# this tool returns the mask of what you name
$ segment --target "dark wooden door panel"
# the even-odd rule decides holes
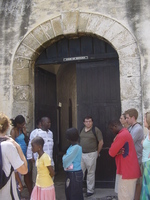
[[[54,134],[54,138],[56,137],[57,123],[57,109],[56,90],[56,76],[53,74],[40,68],[36,68],[35,71],[35,120],[36,120],[44,116],[46,116],[50,117],[51,121],[51,130],[52,130]]]
[[[113,139],[113,135],[110,132],[108,128],[108,122],[112,119],[119,118],[121,110],[120,95],[119,70],[118,60],[107,60],[103,61],[87,63],[79,63],[76,68],[77,72],[77,123],[79,131],[83,125],[83,118],[88,115],[92,116],[94,120],[94,125],[100,128],[103,134],[104,144],[103,148],[101,152],[101,155],[97,162],[96,177],[96,185],[103,187],[111,187],[114,185],[116,168],[115,167],[115,161],[109,156],[108,151]]]

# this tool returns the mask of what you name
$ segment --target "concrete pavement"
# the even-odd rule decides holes
[[[116,196],[116,192],[115,194],[114,189],[106,189],[96,188],[95,191],[94,195],[90,196],[92,197],[84,198],[86,200],[86,199],[91,200],[102,200],[100,199],[108,200],[106,199],[111,200],[115,200],[117,199],[112,197]],[[66,200],[65,195],[65,186],[64,184],[66,183],[62,182],[57,182],[55,183],[56,199],[59,200]]]
[[[118,199],[113,197],[116,196],[116,192],[115,194],[114,189],[106,189],[96,188],[95,191],[94,195],[90,196],[92,197],[85,198],[83,199],[92,200],[115,200]],[[63,182],[55,182],[56,199],[57,200],[66,200],[65,195],[65,183]],[[29,195],[26,187],[24,187],[24,189],[21,195],[22,196],[21,200],[29,200]]]

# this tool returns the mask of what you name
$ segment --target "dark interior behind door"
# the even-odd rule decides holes
[[[92,116],[94,120],[94,125],[98,127],[103,132],[104,145],[102,150],[101,155],[98,159],[97,163],[96,178],[96,185],[102,187],[114,187],[115,175],[116,171],[114,159],[109,156],[108,151],[113,139],[113,136],[108,129],[108,122],[112,119],[119,119],[121,111],[120,94],[119,69],[118,60],[114,59],[106,60],[97,62],[81,63],[77,64],[77,113],[77,123],[79,131],[83,125],[83,118],[88,115]]]
[[[50,118],[51,120],[51,128],[50,128],[53,133],[54,142],[56,143],[57,139],[57,108],[56,89],[56,75],[47,71],[44,70],[38,67],[36,67],[35,70],[35,121],[42,117],[46,116]],[[56,158],[56,154],[57,146],[55,143],[54,150],[54,161]]]

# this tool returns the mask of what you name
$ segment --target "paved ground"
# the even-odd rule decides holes
[[[95,191],[94,195],[90,196],[92,197],[86,198],[84,199],[93,200],[107,199],[109,200],[114,198],[110,198],[111,195],[112,197],[116,196],[116,192],[115,194],[114,189],[106,189],[96,188]],[[57,200],[66,200],[65,196],[64,187],[64,183],[60,182],[56,182],[58,183],[55,183],[56,197]],[[113,199],[116,200],[116,198]]]
[[[96,188],[95,191],[94,195],[90,196],[92,197],[86,198],[84,199],[87,200],[85,199],[91,200],[115,200],[118,198],[113,198],[116,196],[116,192],[115,194],[114,189],[106,189]],[[56,200],[66,200],[65,196],[64,183],[65,182],[56,182],[55,185],[56,196]],[[28,192],[26,187],[25,187],[22,193],[22,197],[21,200],[29,200],[29,197]]]
[[[56,194],[56,200],[66,200],[65,195],[65,174],[63,170],[60,172],[62,173],[56,174],[54,181],[55,188]],[[106,189],[96,188],[95,191],[94,195],[92,195],[92,196],[88,198],[84,198],[84,200],[111,200],[115,200],[118,198],[114,198],[112,197],[116,197],[116,192],[115,194],[114,189]],[[24,189],[21,195],[22,196],[21,200],[29,200],[29,196],[28,191],[26,187],[24,187]]]

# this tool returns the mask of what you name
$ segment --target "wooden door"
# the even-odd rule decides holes
[[[56,75],[40,68],[39,67],[35,69],[35,120],[44,116],[48,116],[51,120],[51,128],[54,133],[56,133],[57,121],[57,109],[56,90]]]
[[[42,117],[46,116],[50,118],[51,120],[51,128],[50,128],[53,133],[54,143],[54,153],[53,157],[56,164],[57,163],[56,161],[57,143],[56,145],[57,137],[57,107],[56,88],[56,75],[40,68],[41,67],[36,67],[35,70],[35,121]]]
[[[102,132],[104,141],[104,145],[100,156],[97,161],[96,178],[96,185],[102,187],[114,187],[115,175],[116,171],[114,158],[111,158],[108,153],[108,151],[113,139],[112,133],[108,129],[108,122],[112,119],[117,118],[119,119],[121,111],[120,94],[119,69],[118,59],[111,59],[109,60],[105,60],[96,62],[82,63],[77,64],[76,71],[77,69],[77,122],[79,130],[83,127],[83,118],[88,115],[92,116],[94,120],[94,125],[98,127]]]

